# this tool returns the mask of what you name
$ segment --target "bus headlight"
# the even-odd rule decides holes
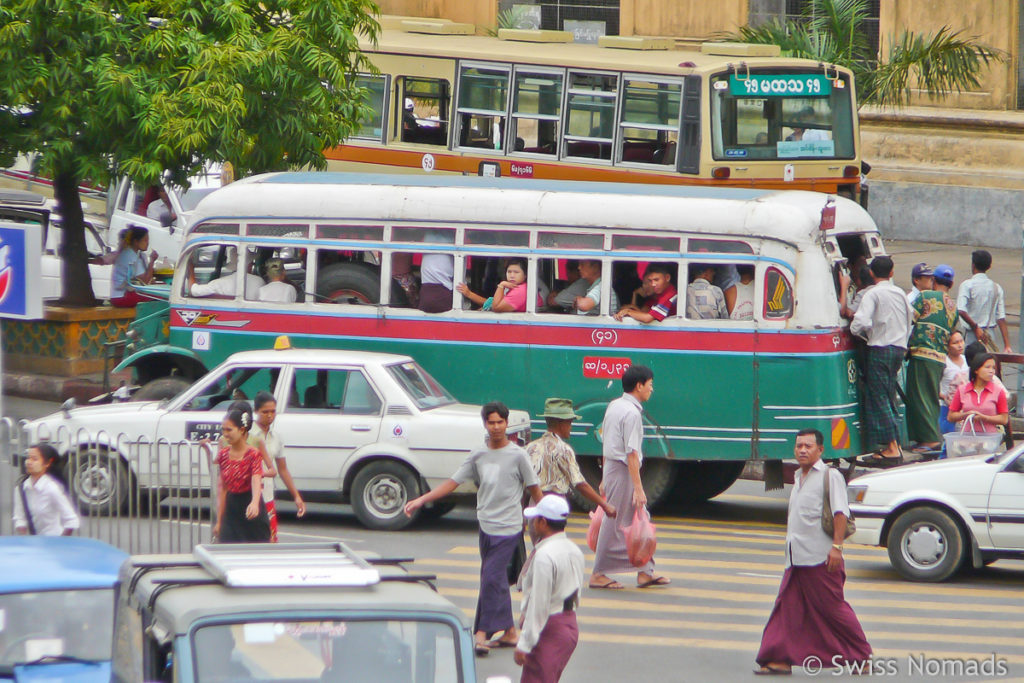
[[[847,490],[848,498],[849,502],[862,503],[865,499],[868,488],[866,485],[848,485]]]

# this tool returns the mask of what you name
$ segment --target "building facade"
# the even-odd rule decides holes
[[[1020,247],[1024,208],[1024,0],[869,0],[871,19],[865,29],[884,55],[892,38],[905,30],[928,35],[945,26],[998,51],[1002,58],[988,66],[977,89],[934,100],[914,91],[911,106],[894,111],[865,106],[860,110],[863,157],[870,165],[870,210],[886,237],[996,246]],[[579,41],[595,41],[598,35],[672,36],[681,44],[696,44],[736,30],[739,26],[800,15],[808,0],[579,0],[378,0],[383,14],[436,17],[475,24],[480,31],[509,26],[573,31]]]

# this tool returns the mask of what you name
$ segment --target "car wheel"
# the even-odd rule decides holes
[[[407,467],[394,461],[381,460],[372,462],[361,469],[354,479],[350,498],[357,516],[362,524],[368,528],[376,530],[398,530],[404,528],[413,522],[418,514],[408,518],[404,512],[405,503],[421,495],[417,476]]]
[[[83,449],[69,452],[66,474],[69,489],[81,512],[87,515],[114,515],[125,509],[128,503],[131,489],[131,476],[129,467],[123,459],[102,449]]]
[[[165,377],[148,382],[135,392],[131,399],[134,401],[156,401],[166,399],[173,399],[191,386],[189,382],[178,378],[169,377]]]
[[[897,518],[890,529],[887,542],[890,560],[895,569],[905,578],[916,581],[937,582],[944,581],[958,571],[964,562],[966,541],[960,527],[950,515],[939,509],[931,507],[917,507],[906,511]]]

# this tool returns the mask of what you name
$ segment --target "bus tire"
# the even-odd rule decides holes
[[[415,473],[403,464],[389,460],[378,460],[369,463],[358,472],[353,481],[350,498],[354,510],[361,523],[369,529],[393,531],[403,529],[414,521],[419,516],[419,512],[408,518],[404,512],[405,504],[420,495],[419,480]]]
[[[356,303],[369,304],[377,304],[380,300],[380,273],[375,267],[364,263],[343,262],[330,265],[323,269],[318,276],[316,289],[317,300],[343,302],[350,300]],[[393,305],[408,306],[408,299],[403,289],[392,280],[390,292],[390,300]]]
[[[115,515],[127,509],[133,485],[130,468],[126,461],[118,455],[110,453],[106,448],[87,447],[80,450],[68,451],[65,476],[72,498],[83,515],[94,516]]]
[[[727,461],[721,462],[706,461],[702,462],[679,462],[679,471],[673,491],[673,500],[685,506],[702,503],[722,493],[733,485],[743,471],[745,463],[741,461]]]
[[[132,397],[132,401],[154,401],[166,399],[173,399],[192,385],[185,380],[173,377],[165,377],[148,382],[135,392]]]
[[[452,511],[456,507],[457,503],[451,500],[441,500],[433,503],[428,506],[421,508],[420,514],[423,519],[438,519]]]
[[[644,459],[641,469],[641,479],[648,501],[648,509],[655,509],[660,507],[671,499],[671,493],[678,474],[678,463],[662,458]]]
[[[602,479],[601,457],[585,456],[577,456],[577,460],[581,473],[588,484],[597,492]],[[596,507],[595,504],[581,495],[577,489],[574,487],[569,490],[569,499],[573,506],[578,510],[585,512],[593,511]]]

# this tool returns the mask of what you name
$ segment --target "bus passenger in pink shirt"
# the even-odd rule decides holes
[[[495,312],[525,312],[527,299],[527,260],[517,258],[509,261],[506,267],[506,279],[498,284],[493,299],[491,310]],[[538,307],[542,306],[543,302],[538,295]]]
[[[1004,387],[995,380],[996,372],[996,361],[993,355],[982,352],[971,359],[969,381],[959,386],[949,402],[948,421],[955,423],[962,421],[973,414],[973,426],[977,431],[998,432],[1000,426],[1008,424],[1008,414],[1007,393]]]

